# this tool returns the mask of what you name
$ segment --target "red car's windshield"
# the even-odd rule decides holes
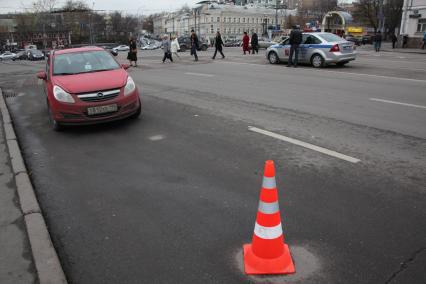
[[[105,51],[86,51],[88,52],[69,53],[56,55],[54,58],[53,67],[53,75],[68,75],[84,73],[96,72],[117,69],[121,67],[113,58],[110,54]]]

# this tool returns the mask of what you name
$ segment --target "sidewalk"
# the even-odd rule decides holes
[[[34,283],[47,284],[66,283],[66,279],[53,246],[31,184],[21,153],[10,116],[0,87],[0,197],[0,284],[7,284]]]
[[[383,52],[393,52],[402,53],[421,54],[426,54],[426,49],[416,48],[397,48],[393,49],[392,47],[392,43],[390,42],[382,42],[381,48],[380,51]],[[373,51],[374,49],[374,45],[363,45],[365,46],[358,47],[360,50],[371,51],[369,50]]]
[[[1,116],[0,147],[0,239],[0,283],[8,284],[17,283],[36,283],[37,278],[34,263],[32,258],[31,249],[27,235],[23,214],[17,199],[17,190],[11,165],[10,157],[7,149],[7,145],[3,128],[3,120]]]

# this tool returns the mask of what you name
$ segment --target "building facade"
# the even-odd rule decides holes
[[[255,32],[261,35],[267,34],[268,30],[285,28],[286,22],[286,16],[291,15],[296,16],[297,10],[282,9],[277,11],[263,6],[255,5],[248,5],[242,6],[230,4],[204,4],[188,13],[172,13],[162,16],[162,19],[154,19],[154,35],[169,34],[184,35],[189,33],[193,28],[202,38],[213,38],[217,31],[221,32],[223,38],[238,38],[242,36],[243,32]],[[161,26],[164,22],[164,26]]]
[[[402,17],[401,21],[400,34],[403,39],[404,35],[407,39],[407,47],[420,47],[424,34],[426,31],[426,0],[404,0]],[[403,42],[402,40],[399,42]]]

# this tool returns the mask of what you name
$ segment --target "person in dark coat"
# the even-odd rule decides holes
[[[221,35],[219,31],[217,31],[214,44],[215,44],[215,51],[213,56],[212,59],[215,59],[217,52],[219,51],[222,56],[222,58],[226,58],[225,57],[222,51],[223,41],[221,37]]]
[[[129,60],[130,64],[130,66],[133,66],[132,63],[133,61],[136,68],[137,66],[137,46],[135,40],[132,38],[130,38],[129,41],[129,50],[127,58]]]
[[[299,47],[302,42],[302,33],[299,28],[298,26],[293,26],[293,28],[290,34],[289,44],[291,45],[287,68],[294,64],[294,67],[297,67],[298,63],[298,61]],[[293,59],[293,53],[295,58]]]
[[[243,51],[245,56],[247,50],[250,55],[249,43],[250,41],[249,35],[248,37],[247,32],[244,32],[244,35],[242,41],[243,39]]]
[[[251,39],[252,53],[253,54],[255,54],[255,51],[258,55],[258,48],[259,50],[258,41],[258,37],[257,33],[254,32],[252,35]]]
[[[198,60],[197,50],[199,49],[199,43],[197,35],[196,35],[194,30],[191,30],[191,38],[190,36],[191,42],[191,55],[194,55],[195,59],[195,61],[199,61]]]
[[[380,51],[382,39],[382,36],[380,31],[376,32],[374,39],[374,43],[375,51],[378,52]]]
[[[393,50],[394,49],[396,45],[397,41],[397,37],[394,33],[391,35],[392,45]]]

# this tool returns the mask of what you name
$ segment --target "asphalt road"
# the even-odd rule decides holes
[[[0,85],[11,97],[7,99],[38,197],[67,276],[71,283],[225,283],[248,282],[359,283],[421,283],[426,282],[426,187],[426,129],[424,125],[426,118],[426,56],[417,54],[379,53],[361,50],[359,59],[346,67],[315,70],[309,67],[287,68],[283,65],[269,65],[263,54],[242,56],[239,49],[225,49],[226,59],[210,60],[211,52],[201,53],[199,63],[192,62],[188,52],[174,63],[162,64],[160,50],[141,53],[141,67],[129,69],[129,73],[141,87],[144,112],[143,118],[96,126],[70,129],[57,133],[49,128],[42,88],[33,74],[43,63],[2,63]],[[267,158],[275,160],[285,236],[296,262],[297,275],[289,277],[246,277],[241,270],[241,244],[250,242],[255,220],[263,163]],[[359,159],[353,163],[251,131],[249,125]]]

